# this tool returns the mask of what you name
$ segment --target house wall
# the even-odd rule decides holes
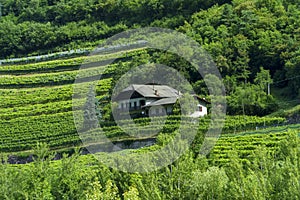
[[[132,107],[134,106],[134,102],[136,102],[136,106],[139,107],[141,106],[140,103],[141,100],[144,100],[145,101],[145,105],[147,105],[151,103],[156,100],[158,99],[152,98],[136,98],[132,99],[122,100],[118,102],[118,108],[121,109],[122,109],[122,103],[123,105],[123,109],[127,107],[128,105],[130,109],[130,104],[128,103],[131,103]]]
[[[147,105],[158,99],[154,98],[136,98],[134,99],[122,100],[117,103],[119,103],[118,108],[121,109],[122,109],[122,103],[123,105],[123,109],[125,109],[127,105],[129,109],[134,107],[134,102],[136,102],[136,109],[140,109],[141,105],[140,106],[140,101],[143,100],[145,101],[145,105]],[[173,105],[164,105],[163,107],[161,106],[154,106],[149,110],[149,114],[155,115],[160,114],[164,114],[162,113],[167,112],[167,114],[171,114],[173,110]],[[198,110],[191,114],[192,117],[202,117],[208,114],[207,106],[205,102],[201,102],[201,100],[198,104]],[[165,111],[160,110],[162,109],[165,109]],[[130,104],[131,102],[131,106],[130,108]],[[200,108],[201,106],[201,110]]]
[[[136,106],[139,107],[141,106],[140,103],[141,100],[147,101],[146,100],[145,98],[136,98],[134,99],[122,100],[118,102],[118,108],[121,109],[122,109],[122,103],[123,105],[123,109],[124,109],[128,106],[130,106],[129,102],[130,103],[134,106],[134,102],[136,102]]]
[[[165,114],[163,113],[170,114],[171,114],[173,110],[173,105],[166,105],[162,106],[152,106],[149,111],[150,113],[148,114],[156,115]]]
[[[163,113],[163,110],[161,109],[165,109],[161,106],[152,106],[149,110],[149,114],[152,115],[160,115],[158,114]]]
[[[200,112],[200,116],[203,116],[208,114],[207,107],[207,105],[203,103],[200,102],[198,105],[199,109],[201,105],[202,109],[202,112]]]
[[[192,114],[191,113],[191,117],[202,117],[208,114],[207,105],[205,103],[201,102],[199,102],[197,106],[198,106],[198,110],[196,111]],[[201,106],[201,110],[200,108]]]

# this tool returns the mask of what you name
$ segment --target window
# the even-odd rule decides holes
[[[121,109],[125,108],[124,107],[124,103],[121,103]]]
[[[199,106],[199,111],[202,112],[203,108],[202,110],[202,106]]]
[[[156,108],[155,111],[156,114],[159,114],[159,108]]]
[[[143,106],[145,105],[145,100],[140,100],[140,105]]]
[[[172,107],[168,106],[167,109],[167,113],[170,114],[172,113]]]
[[[134,104],[134,108],[138,107],[137,106],[137,102],[135,100]]]

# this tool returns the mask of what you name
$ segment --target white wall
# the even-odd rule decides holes
[[[122,102],[124,106],[123,108],[125,108],[125,106],[127,103],[129,107],[129,103],[132,103],[133,106],[135,101],[136,103],[137,101],[137,106],[140,106],[140,100],[145,100],[145,105],[147,105],[151,103],[156,100],[158,100],[154,98],[152,99],[151,99],[147,98],[149,99],[143,98],[134,98],[136,99],[131,99],[123,100],[119,101],[118,108],[121,109]]]
[[[205,103],[199,102],[198,105],[198,110],[196,111],[192,114],[191,113],[191,117],[202,117],[206,115],[207,115],[208,111]],[[202,107],[202,111],[200,111],[200,107]]]
[[[140,100],[145,100],[145,105],[147,105],[156,100],[155,98],[151,99],[141,98],[137,98],[135,99],[131,99],[119,101],[119,103],[118,108],[121,109],[121,105],[123,102],[123,109],[125,109],[125,107],[126,103],[129,107],[130,106],[129,103],[132,103],[132,106],[134,106],[134,102],[136,102],[138,107],[140,106]],[[196,111],[192,114],[189,116],[196,117],[202,117],[208,114],[208,111],[205,103],[203,102],[199,102],[198,105],[198,110]],[[167,113],[172,112],[173,108],[173,106],[171,105],[169,105],[165,107]],[[202,111],[199,110],[200,106],[202,107]],[[151,109],[153,113],[154,111],[155,113],[155,109]],[[159,112],[162,112],[160,109]]]

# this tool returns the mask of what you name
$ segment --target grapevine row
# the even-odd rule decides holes
[[[62,86],[48,87],[43,88],[9,89],[10,90],[4,89],[0,89],[0,108],[6,108],[19,107],[31,105],[36,104],[43,104],[51,102],[66,101],[72,99],[73,92],[73,85],[66,85]],[[96,95],[103,95],[107,93],[111,86],[110,86],[112,79],[108,78],[109,79],[103,79],[98,81],[96,88]]]
[[[120,52],[109,54],[89,56],[84,56],[73,58],[61,60],[57,60],[27,64],[9,65],[0,65],[0,73],[1,75],[5,74],[14,75],[31,74],[36,73],[47,73],[63,71],[67,71],[78,70],[83,63],[85,67],[89,63],[92,65],[96,65],[101,66],[101,63],[105,63],[111,60],[116,59],[116,61],[122,59],[126,59],[126,58],[135,56],[145,52],[146,51],[137,49],[135,50],[131,50],[127,52]]]

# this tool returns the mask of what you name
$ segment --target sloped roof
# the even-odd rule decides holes
[[[175,89],[171,87],[164,85],[145,85],[133,84],[123,90],[122,91],[120,94],[130,92],[130,93],[137,92],[142,96],[144,97],[153,98],[165,98],[174,97],[178,97],[183,94],[182,93]],[[119,95],[114,99],[120,99],[117,97],[122,95]]]
[[[192,95],[199,101],[201,101],[207,104],[209,104],[211,103],[204,98],[201,98],[201,97],[197,95]]]
[[[162,105],[175,104],[178,98],[179,97],[169,97],[171,98],[166,98],[155,101],[143,107],[145,107],[157,106]]]

